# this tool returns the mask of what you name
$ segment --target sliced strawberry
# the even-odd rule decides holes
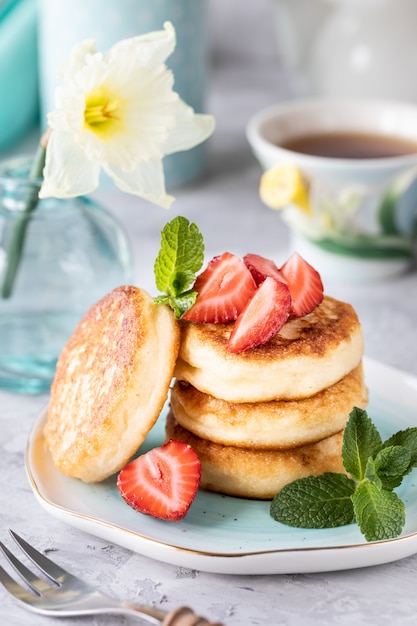
[[[225,253],[212,259],[205,270],[197,278],[194,287],[198,295],[195,303],[182,318],[189,321],[213,323],[225,323],[236,319],[256,290],[256,284],[250,272],[242,260],[229,252]]]
[[[132,461],[120,471],[117,480],[117,487],[122,497],[128,505],[141,513],[165,520],[180,520],[185,516],[197,492],[201,474],[201,465],[196,453],[187,443],[171,440],[162,446],[153,449]]]
[[[268,276],[285,283],[287,282],[284,276],[273,261],[271,260],[256,254],[246,254],[243,259],[246,265],[250,271],[257,285],[260,285],[265,279]]]
[[[291,296],[292,303],[291,308],[291,314],[295,317],[301,317],[313,311],[323,300],[323,285],[319,273],[295,251],[280,269],[287,281]]]
[[[265,343],[271,339],[282,327],[289,317],[291,302],[289,289],[285,284],[268,276],[258,288],[255,294],[236,321],[228,342],[228,352],[238,353]]]

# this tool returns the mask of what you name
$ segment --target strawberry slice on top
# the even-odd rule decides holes
[[[291,315],[295,317],[301,317],[313,311],[323,300],[323,286],[320,275],[315,268],[308,263],[299,253],[294,252],[279,270],[286,278],[291,297]]]
[[[243,259],[246,265],[250,271],[257,285],[259,285],[269,276],[281,282],[286,283],[287,282],[284,276],[273,261],[257,254],[246,254]]]
[[[139,512],[159,519],[177,521],[183,518],[189,510],[197,492],[201,475],[201,464],[195,451],[187,444],[173,439],[161,446],[154,448],[133,460],[119,472],[117,480],[117,487],[121,496],[127,504]]]
[[[194,287],[198,294],[195,304],[184,314],[183,319],[189,321],[211,323],[225,323],[236,320],[248,301],[253,295],[256,289],[256,283],[251,273],[242,260],[232,253],[226,252],[221,255],[214,257],[203,272],[197,277]]]
[[[282,282],[268,276],[261,284],[252,298],[236,321],[227,346],[228,351],[235,354],[268,342],[283,326],[289,317],[291,305],[291,299],[288,287]]]

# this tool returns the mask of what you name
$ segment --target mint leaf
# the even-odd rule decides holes
[[[270,514],[275,520],[290,526],[305,528],[327,528],[340,526],[352,523],[355,519],[351,497],[355,489],[355,482],[343,474],[332,473],[328,472],[318,476],[312,476],[299,479],[285,486],[274,498],[270,506]]]
[[[204,258],[204,247],[203,238],[197,226],[181,216],[177,216],[170,222],[166,224],[161,233],[161,244],[159,252],[154,264],[154,272],[157,289],[165,295],[156,297],[154,302],[168,304],[174,311],[175,316],[179,318],[191,307],[195,300],[196,294],[192,289],[196,276],[202,265]]]
[[[344,431],[342,453],[342,459],[345,470],[355,479],[359,481],[363,479],[365,475],[365,470],[369,457],[373,457],[378,453],[382,446],[382,440],[377,429],[365,410],[355,407],[350,414],[349,418]]]
[[[411,459],[411,454],[408,448],[398,445],[394,445],[383,448],[377,455],[374,461],[375,471],[381,482],[382,487],[386,489],[391,490],[397,487],[401,484],[403,478],[409,471]]]
[[[374,483],[367,480],[358,485],[352,496],[352,501],[357,522],[362,533],[367,541],[374,541],[394,538],[400,534],[405,522],[405,508],[403,503],[394,492],[379,489]]]
[[[401,534],[405,521],[405,505],[392,490],[400,485],[404,476],[417,466],[417,428],[410,428],[398,432],[383,443],[380,434],[365,410],[354,407],[345,428],[342,449],[342,458],[345,470],[351,477],[341,474],[326,473],[319,476],[297,480],[283,488],[274,498],[270,507],[270,513],[273,518],[288,525],[306,528],[329,528],[350,523],[356,520],[362,533],[367,541],[375,541],[394,538]]]
[[[197,292],[191,290],[179,296],[172,296],[164,295],[158,296],[154,298],[155,303],[160,304],[165,304],[169,306],[173,309],[175,317],[179,319],[188,311],[195,302],[197,296]]]
[[[377,471],[375,466],[375,462],[373,458],[369,456],[365,469],[364,478],[365,478],[371,482],[373,482],[378,488],[382,488],[382,482],[378,475],[377,476]]]
[[[411,455],[410,462],[409,472],[412,468],[417,466],[417,427],[412,428],[408,428],[404,430],[399,431],[393,435],[387,440],[383,443],[383,447],[396,446],[396,445],[405,447],[409,450]]]

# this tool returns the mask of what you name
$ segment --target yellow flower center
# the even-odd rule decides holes
[[[121,118],[121,103],[119,99],[107,93],[105,89],[102,87],[87,96],[85,103],[84,120],[85,124],[89,129],[97,134],[104,135],[110,135],[119,130]]]

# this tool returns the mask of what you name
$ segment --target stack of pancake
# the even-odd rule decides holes
[[[330,471],[343,472],[341,449],[344,426],[353,407],[365,408],[367,401],[367,393],[362,370],[363,341],[360,323],[354,310],[350,305],[326,296],[323,301],[310,315],[288,321],[277,335],[267,343],[236,355],[227,351],[227,340],[232,329],[232,324],[206,324],[183,322],[180,350],[175,369],[176,380],[171,392],[170,408],[166,424],[167,437],[187,442],[196,450],[202,465],[201,487],[213,491],[247,498],[270,499],[286,484],[298,478]]]
[[[121,469],[141,445],[160,414],[174,376],[166,425],[166,437],[188,442],[196,450],[202,465],[201,487],[229,495],[269,500],[286,484],[300,477],[331,471],[342,472],[341,447],[344,426],[353,407],[365,407],[368,399],[362,369],[363,341],[360,323],[352,306],[326,296],[321,304],[308,315],[287,321],[279,333],[267,343],[237,354],[227,351],[227,342],[234,324],[213,324],[176,321],[169,307],[155,304],[150,295],[137,287],[120,287],[92,306],[80,322],[59,358],[44,432],[47,445],[57,468],[68,475],[90,482],[100,481]]]

